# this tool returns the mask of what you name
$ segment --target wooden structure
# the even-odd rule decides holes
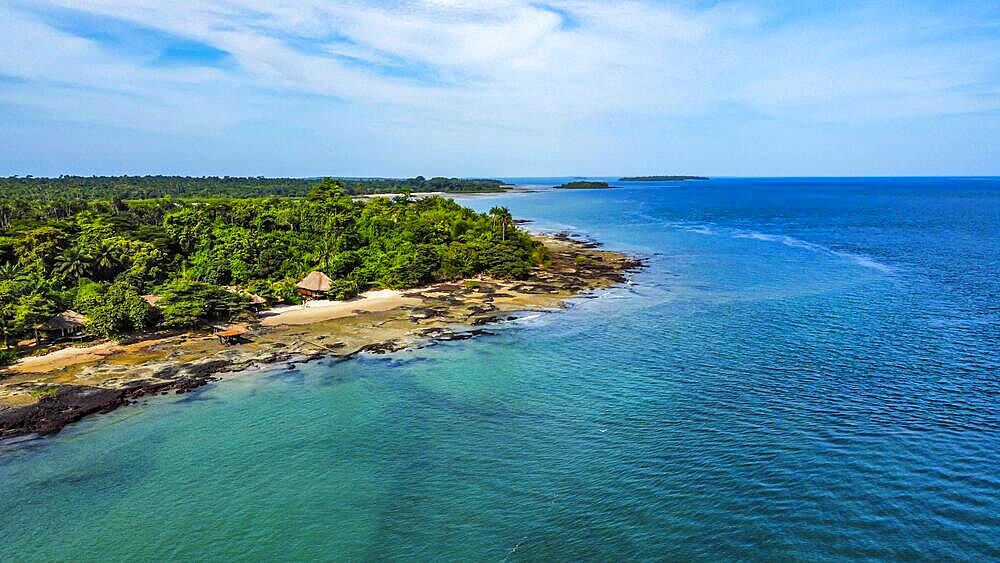
[[[72,310],[67,310],[53,317],[42,326],[42,330],[53,335],[57,332],[59,337],[73,336],[82,332],[85,327],[86,320],[84,316]]]
[[[238,343],[243,340],[246,335],[250,334],[250,330],[244,326],[232,326],[218,331],[214,334],[223,345],[230,345]]]
[[[325,297],[327,292],[332,288],[332,281],[328,276],[321,272],[317,271],[313,271],[296,284],[301,296],[306,299],[319,299]]]

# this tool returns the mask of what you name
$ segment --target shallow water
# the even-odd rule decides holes
[[[578,300],[568,309],[507,324],[490,337],[340,363],[325,361],[233,379],[181,398],[170,397],[81,422],[55,437],[6,447],[0,458],[0,560],[204,558],[473,560],[802,559],[999,559],[1000,548],[1000,179],[721,179],[667,186],[631,184],[620,190],[556,192],[469,198],[463,203],[482,209],[503,204],[541,230],[572,229],[650,260],[630,285]]]

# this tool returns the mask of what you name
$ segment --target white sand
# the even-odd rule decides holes
[[[364,293],[357,298],[345,301],[327,300],[319,300],[309,301],[303,305],[297,305],[274,308],[262,314],[261,324],[265,326],[290,325],[302,325],[356,315],[360,312],[376,312],[387,311],[405,305],[419,305],[422,301],[418,298],[405,297],[401,291],[395,290],[377,290]]]
[[[271,309],[262,314],[261,324],[265,326],[292,325],[301,325],[352,316],[359,313],[387,311],[405,305],[419,305],[422,301],[418,298],[405,297],[401,291],[393,290],[378,290],[367,292],[354,299],[345,301],[325,300],[310,301],[303,305],[295,305]],[[130,345],[122,345],[112,341],[104,341],[91,346],[79,347],[70,346],[44,355],[24,357],[8,368],[13,373],[38,373],[78,364],[95,362],[114,354],[137,350],[162,342],[168,339],[144,340]]]

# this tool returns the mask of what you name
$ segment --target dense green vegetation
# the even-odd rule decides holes
[[[251,197],[274,196],[303,197],[314,187],[318,180],[305,178],[221,177],[139,176],[61,176],[57,178],[14,177],[0,178],[0,194],[9,199],[45,199],[84,200],[114,198],[126,199],[207,197]],[[364,194],[416,192],[503,192],[504,184],[497,180],[448,178],[438,177],[429,179],[419,176],[407,179],[370,178],[339,179],[348,194]]]
[[[708,180],[709,177],[684,175],[659,175],[657,176],[645,176],[623,177],[618,180],[620,181],[627,182],[631,181],[640,182],[672,181],[699,180]]]
[[[613,187],[606,182],[596,181],[573,181],[555,187],[555,189],[604,189]]]
[[[59,312],[70,308],[87,316],[87,331],[97,336],[114,336],[152,329],[193,327],[246,314],[250,292],[272,301],[297,302],[296,281],[312,270],[321,270],[334,280],[331,297],[347,298],[372,288],[403,288],[484,273],[493,277],[520,278],[544,258],[544,248],[516,227],[508,210],[499,207],[481,215],[440,196],[414,200],[407,195],[363,201],[348,196],[342,183],[325,178],[304,197],[109,199],[67,200],[61,204],[49,199],[0,200],[0,208],[19,208],[0,225],[0,336],[5,344],[34,336],[36,328]],[[157,295],[161,299],[152,308],[143,295]]]

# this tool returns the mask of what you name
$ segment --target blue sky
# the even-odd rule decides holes
[[[485,0],[481,2],[437,0],[395,2],[235,0],[11,0],[0,8],[0,175],[117,174],[414,176],[418,175],[498,176],[690,173],[717,175],[1000,175],[1000,2],[634,2]]]

